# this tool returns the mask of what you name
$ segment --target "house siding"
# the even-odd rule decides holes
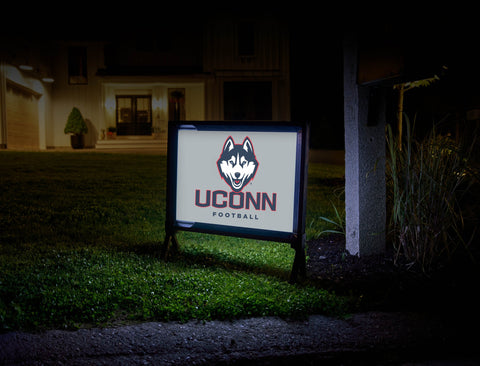
[[[90,128],[85,140],[87,147],[94,147],[97,141],[103,138],[105,129],[115,124],[115,95],[125,93],[146,93],[152,96],[152,119],[153,131],[152,138],[166,140],[168,123],[168,89],[181,88],[185,90],[185,120],[223,120],[225,116],[224,105],[224,83],[229,82],[267,82],[272,84],[271,109],[271,120],[290,120],[289,44],[287,28],[282,22],[273,19],[218,18],[206,19],[200,26],[187,27],[166,44],[162,45],[162,33],[157,31],[146,35],[146,40],[155,40],[155,46],[131,51],[132,43],[126,46],[118,40],[117,45],[104,41],[57,41],[48,43],[48,53],[44,46],[31,49],[37,59],[36,70],[47,70],[54,80],[53,84],[42,83],[40,73],[24,74],[18,68],[18,64],[0,55],[7,68],[2,67],[2,78],[8,83],[14,82],[35,91],[38,102],[37,123],[38,149],[70,147],[70,137],[63,132],[67,118],[73,107],[78,107]],[[69,47],[84,47],[86,51],[86,82],[74,85],[69,77],[68,53]],[[240,55],[238,51],[239,33],[239,24],[246,21],[253,24],[254,51],[252,55]],[[1,144],[8,145],[7,123],[5,115],[6,85],[3,81],[0,102]],[[191,45],[189,49],[182,48],[181,37],[186,37],[184,45]]]
[[[103,66],[103,45],[100,43],[59,43],[55,55],[53,73],[55,81],[53,86],[52,97],[53,103],[52,107],[53,111],[52,116],[50,138],[48,142],[48,147],[65,147],[70,145],[70,137],[63,132],[69,114],[73,107],[77,107],[86,121],[89,131],[85,138],[86,146],[93,147],[99,135],[99,128],[103,119],[103,113],[101,84],[99,79],[96,75],[96,71]],[[87,51],[87,84],[73,85],[69,84],[68,77],[68,47],[73,45],[78,46],[85,46]]]

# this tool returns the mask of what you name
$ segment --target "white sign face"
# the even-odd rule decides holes
[[[292,232],[294,228],[296,163],[297,159],[297,132],[219,131],[211,131],[188,129],[179,129],[178,136],[177,178],[176,203],[176,220],[191,223],[200,223],[285,232]]]

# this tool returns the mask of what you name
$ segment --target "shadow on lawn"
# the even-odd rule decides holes
[[[190,265],[202,265],[210,267],[215,267],[235,271],[241,271],[261,275],[265,275],[279,278],[279,279],[287,281],[291,272],[278,268],[264,265],[260,266],[250,265],[244,262],[230,258],[226,258],[218,255],[203,253],[192,254],[181,250],[171,257],[168,258],[168,261],[181,261]]]
[[[415,310],[430,311],[443,311],[460,308],[464,310],[479,306],[479,301],[476,297],[476,291],[471,292],[477,285],[480,278],[480,272],[478,266],[468,262],[462,258],[430,277],[394,264],[390,254],[364,257],[351,256],[345,250],[345,238],[340,235],[331,235],[307,242],[307,277],[299,282],[301,286],[306,285],[324,289],[352,299],[357,310],[366,311],[376,310],[387,311],[411,311]],[[249,264],[237,259],[218,254],[184,251],[180,246],[180,250],[170,250],[166,261],[191,266],[202,266],[269,276],[288,282],[291,272],[277,267]],[[147,242],[142,244],[124,247],[123,251],[157,258],[162,261],[163,242]]]
[[[167,258],[163,258],[163,242],[146,242],[141,244],[130,245],[122,247],[121,251],[126,252],[134,253],[138,255],[155,257],[163,261],[175,263],[182,263],[191,266],[198,266],[198,265],[235,271],[241,271],[250,273],[275,277],[287,281],[290,277],[290,271],[286,271],[280,268],[265,265],[261,266],[248,264],[242,261],[216,254],[199,252],[195,253],[190,253],[179,248],[170,247],[167,254]]]

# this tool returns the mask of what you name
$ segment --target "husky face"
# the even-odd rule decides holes
[[[221,176],[234,192],[240,192],[254,176],[258,167],[258,162],[255,156],[252,144],[248,136],[245,138],[242,144],[236,145],[232,137],[228,137],[224,144],[222,152],[217,162],[218,169]]]

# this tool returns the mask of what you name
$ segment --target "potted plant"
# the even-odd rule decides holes
[[[113,126],[109,127],[108,126],[107,139],[115,139],[116,135],[116,127],[111,127]]]
[[[64,131],[65,134],[71,133],[71,144],[72,148],[76,149],[80,149],[84,147],[84,134],[88,133],[88,128],[86,123],[78,108],[74,107],[73,108],[68,117]]]

